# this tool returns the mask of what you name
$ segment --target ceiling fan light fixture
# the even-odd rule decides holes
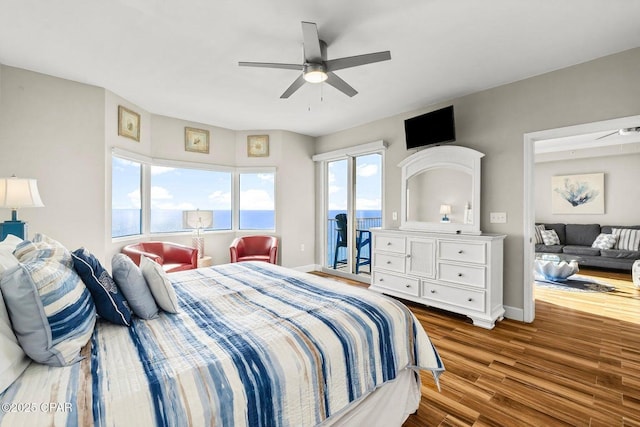
[[[304,80],[310,83],[320,83],[325,81],[329,78],[323,66],[319,64],[305,64],[303,74]]]

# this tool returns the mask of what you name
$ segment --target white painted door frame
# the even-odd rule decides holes
[[[524,213],[523,217],[524,233],[524,287],[523,312],[524,322],[532,322],[535,317],[535,302],[533,294],[533,264],[535,256],[535,250],[533,241],[534,237],[533,232],[535,220],[535,145],[536,141],[552,139],[597,132],[638,126],[640,122],[640,115],[627,117],[540,131],[524,134],[524,181],[523,198]]]

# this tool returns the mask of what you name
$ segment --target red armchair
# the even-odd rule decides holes
[[[270,236],[245,236],[234,239],[230,247],[230,259],[232,263],[246,261],[261,261],[268,262],[273,264],[277,264],[278,238]]]
[[[198,249],[170,242],[165,242],[149,241],[147,242],[141,242],[129,245],[122,248],[121,252],[129,256],[138,266],[140,263],[140,256],[145,256],[155,261],[162,266],[166,273],[197,268]]]

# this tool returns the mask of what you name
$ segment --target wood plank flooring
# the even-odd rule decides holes
[[[404,423],[404,427],[449,426],[640,426],[640,289],[634,288],[629,274],[612,274],[581,269],[580,274],[596,276],[616,287],[616,291],[608,293],[582,293],[536,288],[536,320],[529,324],[505,319],[492,330],[475,327],[464,317],[404,301],[424,327],[440,354],[447,370],[441,377],[442,392],[438,392],[429,373],[422,373],[422,398],[419,410]],[[362,284],[346,281],[354,285]]]

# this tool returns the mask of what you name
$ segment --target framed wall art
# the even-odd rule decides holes
[[[247,153],[248,157],[269,157],[269,135],[249,135],[247,138]]]
[[[207,130],[200,129],[188,127],[185,127],[185,150],[187,151],[208,154],[210,150],[209,149],[209,131]]]
[[[140,142],[140,115],[137,113],[122,106],[118,106],[118,135],[126,137],[134,140]]]
[[[552,214],[605,214],[604,197],[604,173],[596,173],[592,174],[552,176],[551,189]]]

